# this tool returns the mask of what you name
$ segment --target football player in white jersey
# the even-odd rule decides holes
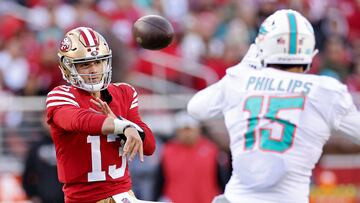
[[[313,58],[316,53],[314,32],[310,23],[298,12],[291,10],[279,10],[267,18],[261,26],[255,42],[241,63],[228,69],[226,75],[218,82],[197,93],[188,103],[188,112],[195,118],[203,120],[223,115],[230,138],[230,147],[233,159],[232,163],[233,169],[232,175],[226,186],[224,194],[215,198],[212,202],[251,203],[304,203],[309,202],[309,187],[312,170],[319,159],[324,145],[334,131],[360,141],[360,113],[356,108],[346,86],[334,79],[324,76],[304,74],[310,67]]]

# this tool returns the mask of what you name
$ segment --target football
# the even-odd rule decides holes
[[[156,15],[147,15],[138,19],[133,25],[132,31],[135,41],[143,48],[153,50],[158,50],[166,47],[172,42],[174,35],[174,30],[171,24],[168,20],[163,17]]]

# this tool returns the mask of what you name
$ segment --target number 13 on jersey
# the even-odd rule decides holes
[[[248,112],[249,114],[247,121],[247,130],[245,134],[245,150],[250,150],[254,148],[256,141],[256,135],[259,135],[259,148],[266,151],[280,152],[284,152],[291,147],[295,137],[297,125],[280,115],[279,113],[290,113],[295,110],[303,111],[305,100],[304,96],[275,97],[269,96],[267,102],[264,102],[266,96],[250,96],[245,100],[244,107],[244,111]],[[282,127],[281,135],[274,135],[275,130],[273,128],[278,124]],[[261,122],[267,120],[276,125],[265,125],[263,128]],[[264,113],[262,113],[262,109],[264,109]],[[301,114],[293,114],[298,116]]]
[[[92,169],[93,170],[88,173],[88,182],[101,181],[105,181],[106,179],[106,172],[102,168],[102,160],[100,144],[100,136],[93,136],[89,135],[88,137],[87,135],[87,141],[91,146],[91,155]],[[109,175],[112,179],[116,179],[121,177],[124,176],[127,163],[126,157],[119,154],[119,160],[121,157],[121,166],[118,168],[116,168],[116,164],[105,167],[106,168]],[[117,136],[112,134],[111,135],[107,135],[107,143],[116,142],[117,139],[121,139]],[[119,152],[122,150],[120,146],[119,151]]]

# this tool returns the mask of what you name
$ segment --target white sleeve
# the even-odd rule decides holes
[[[333,103],[330,107],[328,114],[330,120],[334,130],[340,134],[348,137],[359,144],[360,144],[360,113],[357,109],[353,101],[353,99],[346,86],[344,85],[340,85],[338,90],[336,91],[336,95],[332,95],[333,97],[332,99]]]
[[[193,96],[188,103],[187,108],[188,113],[193,117],[197,119],[203,120],[213,118],[219,116],[221,116],[222,110],[222,100],[224,99],[222,86],[224,82],[224,77],[223,79],[212,85],[200,91]]]
[[[337,91],[333,92],[333,94],[327,93],[328,95],[332,97],[333,98],[328,98],[332,100],[332,106],[331,104],[329,110],[327,113],[328,118],[334,130],[338,130],[341,121],[347,116],[351,113],[356,111],[356,107],[355,106],[351,95],[348,91],[347,87],[344,85],[339,85],[339,87]]]
[[[337,127],[336,131],[342,135],[349,137],[352,140],[358,144],[360,144],[360,112],[355,109],[357,108],[353,107],[351,112],[350,112],[345,116],[343,116],[339,123],[338,127]]]

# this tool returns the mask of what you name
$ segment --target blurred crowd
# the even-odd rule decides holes
[[[313,64],[312,73],[332,76],[347,84],[351,91],[360,91],[360,12],[360,0],[354,0],[238,0],[79,0],[2,0],[0,4],[0,89],[11,94],[20,95],[44,95],[55,86],[64,83],[57,65],[57,49],[63,35],[69,30],[77,26],[89,26],[103,34],[108,41],[113,51],[113,81],[129,81],[128,74],[140,72],[147,74],[154,74],[150,63],[138,57],[141,50],[133,41],[131,29],[134,22],[143,15],[152,14],[162,15],[170,20],[175,28],[176,38],[171,46],[160,51],[172,56],[206,65],[219,78],[224,75],[226,68],[239,62],[249,46],[255,39],[260,22],[271,13],[280,8],[291,8],[299,11],[309,19],[315,28],[317,47],[320,51]],[[184,80],[181,73],[167,69],[166,73],[168,81],[188,86],[194,89],[201,89],[206,85],[203,81],[196,79]]]

